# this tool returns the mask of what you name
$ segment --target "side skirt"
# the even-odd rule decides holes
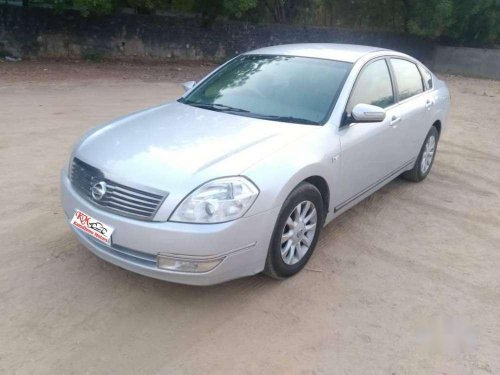
[[[334,208],[333,212],[329,213],[325,221],[325,225],[333,219],[349,209],[378,190],[397,177],[404,171],[412,168],[417,158],[415,157],[387,175],[370,186],[352,197],[343,202]]]

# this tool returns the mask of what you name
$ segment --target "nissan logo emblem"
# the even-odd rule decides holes
[[[103,198],[106,193],[107,189],[107,185],[104,181],[100,181],[100,182],[94,184],[91,189],[91,194],[94,200],[99,201]]]

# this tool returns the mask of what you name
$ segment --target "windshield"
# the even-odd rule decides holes
[[[344,62],[323,59],[283,56],[255,55],[243,55],[228,64],[194,89],[180,101],[186,104],[203,108],[245,116],[295,123],[319,125],[325,123],[335,103],[352,64]]]

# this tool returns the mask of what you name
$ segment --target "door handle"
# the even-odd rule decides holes
[[[390,122],[390,126],[393,127],[397,127],[397,124],[403,119],[399,116],[393,115]]]
[[[432,102],[429,98],[426,102],[425,106],[427,110],[428,109],[429,110],[433,105],[434,104],[433,101]]]

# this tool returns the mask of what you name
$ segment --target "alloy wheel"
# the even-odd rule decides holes
[[[282,232],[281,243],[281,256],[284,262],[288,265],[294,265],[302,259],[308,251],[313,241],[316,234],[317,216],[317,211],[315,205],[310,201],[304,201],[300,203],[293,209],[286,222]]]
[[[428,138],[428,139],[425,145],[424,150],[422,157],[421,164],[421,170],[422,174],[426,174],[429,169],[433,160],[434,155],[435,151],[435,147],[436,143],[434,134]]]

